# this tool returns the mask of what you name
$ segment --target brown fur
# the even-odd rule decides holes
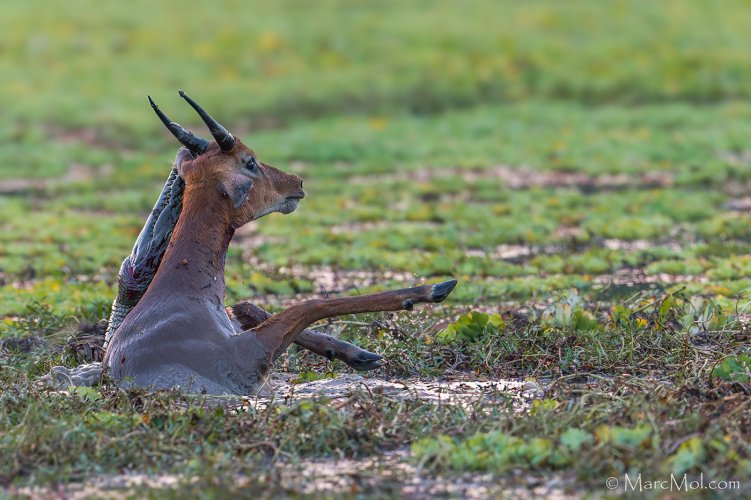
[[[417,302],[439,302],[448,295],[456,282],[451,282],[348,298],[311,300],[294,306],[257,324],[263,315],[258,311],[246,310],[244,315],[254,326],[238,333],[224,308],[223,302],[225,297],[224,264],[227,248],[235,229],[270,212],[290,213],[304,195],[301,178],[259,162],[255,168],[247,170],[248,159],[256,155],[237,139],[232,150],[223,152],[213,142],[205,153],[195,158],[185,149],[181,149],[176,160],[178,171],[186,184],[181,215],[172,234],[168,248],[149,288],[115,333],[107,349],[104,365],[121,384],[159,388],[180,387],[188,391],[216,394],[250,394],[258,390],[275,359],[294,341],[304,345],[306,341],[315,352],[330,356],[329,347],[341,341],[327,337],[331,342],[304,332],[308,325],[323,318],[361,312],[409,309]]]

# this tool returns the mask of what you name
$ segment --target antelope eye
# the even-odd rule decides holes
[[[245,168],[250,171],[254,171],[258,168],[258,164],[256,158],[254,157],[250,157],[252,158],[249,158],[245,165]]]

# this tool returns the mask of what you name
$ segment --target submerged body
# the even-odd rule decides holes
[[[184,301],[168,300],[161,304],[158,311],[136,307],[127,317],[108,347],[105,365],[112,377],[125,387],[132,386],[160,389],[179,388],[189,393],[245,395],[257,393],[268,375],[271,364],[270,355],[253,334],[236,334],[223,308],[212,310],[197,300],[186,312]]]

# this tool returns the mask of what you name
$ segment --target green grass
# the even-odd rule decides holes
[[[388,470],[354,487],[354,493],[401,495],[410,474],[393,472],[389,452],[428,478],[489,473],[499,489],[561,479],[565,491],[604,493],[604,479],[627,472],[683,473],[751,482],[748,412],[748,298],[751,276],[748,188],[751,178],[751,70],[746,57],[751,16],[745,2],[450,2],[300,2],[220,2],[186,7],[176,2],[107,4],[79,1],[70,6],[8,1],[0,18],[0,73],[7,76],[0,98],[0,457],[0,484],[7,488],[77,482],[125,471],[183,474],[172,494],[266,491],[268,496],[305,491],[299,471],[315,460],[373,459]],[[175,91],[183,88],[257,151],[263,161],[303,176],[308,196],[292,216],[273,215],[238,233],[227,258],[228,302],[249,298],[274,311],[303,296],[360,293],[453,276],[461,282],[445,305],[415,314],[367,315],[324,328],[389,358],[377,378],[430,381],[454,378],[538,380],[545,393],[521,412],[514,402],[453,407],[362,392],[341,401],[279,401],[266,409],[234,414],[179,395],[119,391],[109,386],[63,396],[32,384],[55,363],[76,364],[86,357],[76,347],[101,342],[84,327],[107,317],[120,263],[129,251],[168,171],[177,146],[146,105],[150,93],[171,118],[204,133]],[[276,367],[303,380],[349,372],[348,368],[293,349]],[[446,324],[469,311],[503,315],[500,322],[478,324],[466,318],[441,335]]]
[[[751,72],[745,62],[746,28],[751,19],[742,1],[688,5],[677,0],[656,6],[651,2],[576,2],[564,9],[550,2],[474,2],[470,7],[452,2],[369,3],[323,2],[314,10],[299,1],[271,2],[253,6],[238,2],[189,9],[177,4],[132,3],[128,9],[79,0],[74,8],[41,8],[34,2],[13,2],[4,11],[2,72],[14,75],[3,97],[6,113],[27,123],[42,121],[63,125],[87,126],[93,122],[138,137],[135,124],[150,132],[158,129],[134,104],[161,87],[189,86],[213,109],[229,118],[242,117],[257,122],[276,122],[341,112],[414,111],[427,113],[503,100],[536,97],[566,98],[590,102],[645,102],[669,100],[704,102],[747,96]]]

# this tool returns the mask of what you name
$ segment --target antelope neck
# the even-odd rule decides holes
[[[183,202],[183,208],[170,240],[167,250],[149,290],[165,287],[173,288],[175,292],[193,297],[206,297],[222,305],[225,295],[224,268],[227,249],[235,229],[231,224],[230,216],[227,212],[227,200],[221,198],[218,191],[208,192],[186,186]]]

